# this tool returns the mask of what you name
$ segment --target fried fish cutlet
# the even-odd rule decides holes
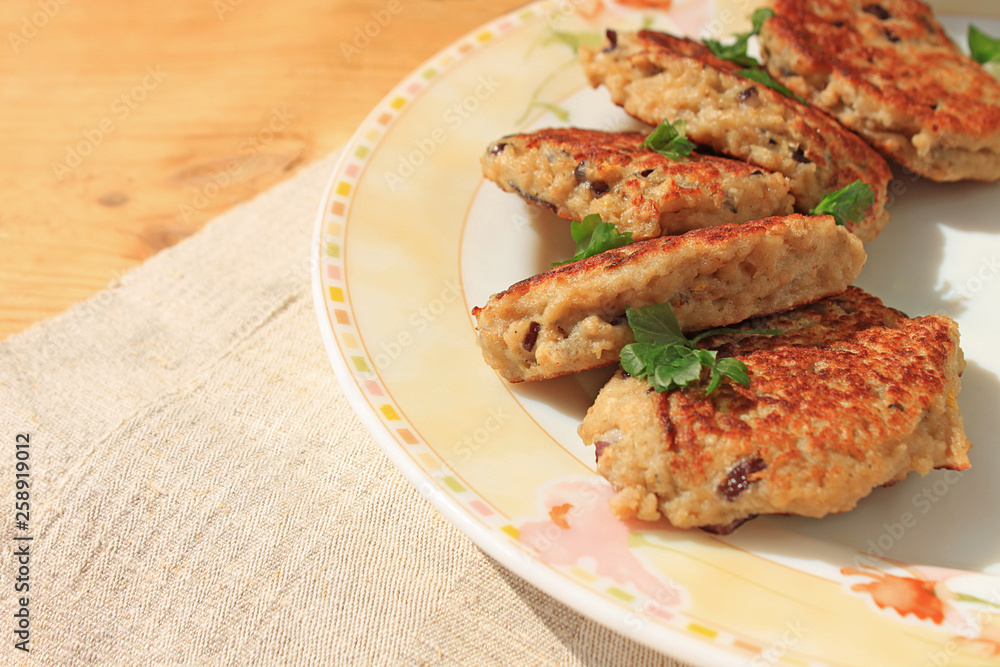
[[[824,113],[803,104],[764,85],[738,75],[741,66],[715,57],[702,43],[654,31],[610,32],[604,49],[581,48],[580,59],[592,86],[605,85],[613,102],[623,107],[627,113],[653,126],[665,119],[687,121],[687,138],[721,153],[787,176],[797,211],[808,214],[825,195],[840,189],[858,179],[871,185],[876,198],[861,220],[848,228],[865,242],[875,238],[887,222],[886,200],[891,173],[885,160],[865,142]]]
[[[532,133],[511,135],[491,144],[482,158],[483,174],[507,192],[512,192],[567,219],[581,219],[590,214],[599,214],[604,222],[612,222],[620,232],[631,232],[635,241],[718,224],[735,223],[793,212],[786,177],[740,161],[693,153],[675,160],[642,146],[644,138],[639,132],[615,133],[569,128],[540,130]]]
[[[673,236],[645,240],[567,264],[515,284],[472,311],[477,321],[477,341],[488,364],[510,382],[539,380],[616,363],[622,347],[634,340],[625,316],[626,308],[670,302],[684,331],[727,325],[755,316],[782,311],[844,290],[862,270],[866,256],[860,241],[830,217],[793,215],[743,223],[708,227]]]
[[[596,446],[599,472],[618,491],[610,507],[618,518],[667,519],[678,528],[702,527],[725,533],[747,519],[760,514],[792,514],[813,517],[848,511],[878,486],[902,480],[911,470],[924,474],[935,468],[966,469],[970,447],[956,401],[964,363],[955,322],[941,315],[909,319],[857,289],[824,301],[752,324],[791,328],[793,334],[768,337],[717,336],[714,344],[729,344],[729,353],[746,363],[751,379],[749,387],[725,383],[709,396],[696,386],[657,394],[643,381],[618,372],[601,391],[578,431],[586,444]]]
[[[938,181],[1000,179],[1000,83],[951,41],[926,4],[912,0],[773,0],[776,15],[766,21],[760,33],[762,55],[772,76],[819,108],[824,109],[885,154],[916,173]]]

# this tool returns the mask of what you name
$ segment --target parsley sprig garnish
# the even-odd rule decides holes
[[[702,40],[705,46],[717,57],[750,68],[760,68],[760,63],[754,58],[747,54],[748,42],[750,38],[758,35],[765,20],[776,14],[769,8],[758,8],[751,16],[752,29],[750,32],[734,34],[735,40],[732,44],[724,45],[719,40],[711,39]]]
[[[968,40],[971,58],[981,64],[992,62],[1000,62],[1000,40],[994,38],[981,31],[970,23],[968,33]]]
[[[686,138],[686,121],[680,119],[675,123],[671,123],[665,118],[662,123],[653,130],[642,142],[641,147],[652,150],[674,160],[687,156],[694,150],[695,146],[691,141]]]
[[[812,211],[812,215],[832,215],[837,225],[845,225],[849,222],[859,222],[863,217],[866,210],[874,201],[874,191],[872,186],[858,179],[845,187],[824,196]]]
[[[970,24],[968,32],[968,40],[971,57],[996,78],[1000,78],[1000,40],[993,38]]]
[[[717,57],[734,63],[743,67],[736,74],[766,86],[803,104],[807,104],[806,100],[775,80],[761,65],[759,61],[747,54],[748,42],[750,38],[758,35],[765,21],[776,14],[771,8],[759,8],[751,15],[752,31],[744,33],[736,33],[734,43],[723,45],[719,40],[707,39],[702,40],[706,47]]]
[[[619,232],[613,223],[602,221],[599,214],[591,214],[586,216],[580,221],[572,221],[570,227],[571,235],[577,245],[576,253],[572,258],[558,262],[554,262],[551,266],[557,266],[584,259],[611,249],[622,247],[633,241],[632,232]]]
[[[709,336],[725,333],[738,333],[756,335],[778,335],[778,330],[752,330],[732,328],[718,328],[703,332],[690,339],[683,335],[678,321],[669,303],[645,306],[637,309],[627,307],[626,316],[636,341],[623,347],[620,355],[622,368],[632,376],[644,380],[658,392],[682,388],[701,379],[703,368],[708,368],[709,378],[705,393],[712,393],[725,378],[747,387],[750,381],[746,364],[734,358],[717,359],[717,351],[699,349],[696,344]]]

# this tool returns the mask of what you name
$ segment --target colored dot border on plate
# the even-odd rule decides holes
[[[506,33],[563,5],[557,1],[533,5],[515,14],[504,17],[447,48],[397,86],[371,113],[345,148],[332,179],[321,224],[321,242],[318,249],[321,285],[330,327],[347,368],[364,398],[384,427],[433,482],[417,487],[424,497],[443,493],[463,506],[488,529],[503,534],[510,543],[522,548],[517,529],[506,516],[462,482],[423,439],[393,399],[377,373],[377,363],[365,349],[353,313],[346,278],[346,239],[353,199],[368,162],[389,129],[424,91],[435,84],[454,64]],[[562,572],[603,597],[641,614],[644,596],[627,590],[580,566],[574,566]],[[692,636],[752,653],[758,647],[692,619],[678,623],[676,629]]]
[[[375,361],[365,350],[355,323],[346,282],[345,244],[355,190],[370,158],[390,127],[409,109],[415,99],[432,86],[457,62],[506,33],[544,14],[543,6],[533,5],[513,15],[506,16],[462,39],[444,50],[397,86],[370,114],[345,149],[334,175],[323,215],[320,254],[321,283],[331,328],[352,376],[363,395],[388,431],[437,483],[439,490],[454,497],[484,521],[492,519],[496,529],[507,520],[453,475],[408,421],[379,378]]]

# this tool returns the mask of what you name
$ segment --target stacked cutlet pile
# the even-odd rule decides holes
[[[631,115],[657,129],[645,134],[558,128],[508,136],[489,145],[482,159],[484,174],[498,186],[577,224],[615,240],[605,248],[517,283],[474,310],[479,344],[487,363],[509,382],[534,381],[613,364],[622,366],[598,395],[578,431],[586,444],[595,446],[598,471],[618,491],[611,508],[619,518],[667,519],[674,525],[726,532],[757,514],[795,514],[813,517],[850,510],[876,487],[936,468],[966,469],[969,447],[956,401],[964,362],[954,321],[935,315],[911,319],[852,285],[867,259],[862,243],[875,239],[888,220],[886,191],[892,175],[883,155],[933,179],[1000,178],[1000,85],[951,43],[924,4],[912,0],[871,3],[776,0],[773,10],[755,13],[753,30],[725,47],[650,31],[609,32],[605,46],[580,53],[585,74]],[[746,41],[759,34],[764,66],[746,57]],[[880,35],[874,65],[859,64],[875,36]],[[901,66],[918,53],[922,67]]]

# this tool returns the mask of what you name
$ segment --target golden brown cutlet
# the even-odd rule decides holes
[[[702,43],[655,31],[611,32],[603,48],[581,48],[580,59],[592,86],[604,85],[613,101],[631,115],[654,126],[665,119],[686,121],[688,138],[721,153],[787,176],[798,212],[809,213],[824,196],[858,180],[871,184],[876,199],[859,222],[850,224],[848,228],[866,242],[875,238],[887,222],[887,188],[892,175],[881,155],[827,114],[738,74],[741,66],[716,57]]]
[[[956,402],[964,363],[955,322],[939,315],[910,319],[855,287],[843,293],[788,312],[744,323],[746,328],[771,327],[786,332],[778,336],[717,335],[700,343],[745,362],[750,374],[749,388],[725,382],[709,396],[698,386],[656,394],[643,381],[619,372],[601,391],[578,431],[586,444],[596,446],[599,473],[618,491],[611,508],[619,518],[667,519],[677,527],[704,527],[723,533],[756,514],[794,514],[815,517],[850,510],[876,487],[898,481],[914,470],[924,475],[933,468],[966,469],[969,446]]]
[[[604,222],[613,223],[620,232],[630,232],[636,241],[718,224],[743,222],[792,212],[792,199],[784,176],[741,161],[695,153],[673,159],[642,146],[645,136],[635,132],[614,133],[574,128],[554,128],[507,136],[491,144],[481,159],[484,175],[506,191],[515,193],[532,203],[551,210],[565,219],[580,220],[591,214],[598,214]]]
[[[794,214],[738,224],[712,226],[677,235],[645,240],[552,269],[516,284],[472,310],[477,322],[477,341],[487,363],[510,382],[539,380],[616,363],[622,346],[634,340],[625,316],[626,308],[670,302],[684,330],[698,330],[735,323],[750,317],[782,311],[844,290],[859,274],[867,257],[860,241],[830,217]]]
[[[773,0],[776,15],[765,22],[759,36],[767,69],[776,79],[865,138],[881,152],[919,174],[938,181],[966,179],[993,180],[1000,178],[1000,82],[964,53],[949,39],[927,5],[917,0]]]

